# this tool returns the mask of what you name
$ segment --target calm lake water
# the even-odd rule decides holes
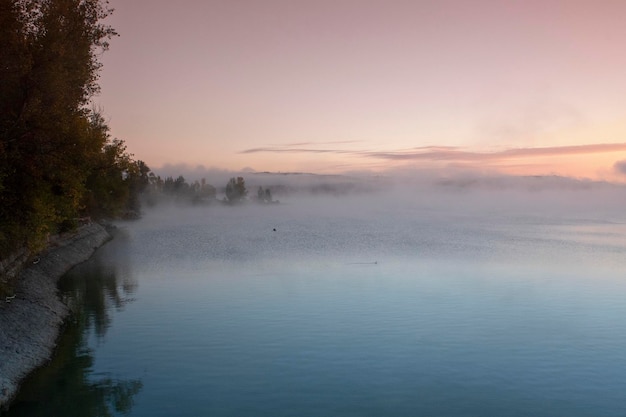
[[[86,263],[72,270],[61,283],[62,294],[85,306],[63,335],[56,359],[28,382],[8,416],[519,416],[626,416],[626,227],[619,215],[596,211],[539,210],[528,207],[506,210],[388,202],[337,199],[298,200],[274,206],[172,208],[149,211],[141,221],[118,224],[118,235]]]

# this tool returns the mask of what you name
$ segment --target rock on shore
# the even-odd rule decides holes
[[[88,259],[96,249],[112,237],[104,227],[96,223],[91,223],[82,227],[74,234],[57,242],[55,246],[41,256],[38,263],[29,266],[21,271],[13,299],[0,299],[0,408],[6,407],[17,391],[20,383],[28,374],[48,361],[53,354],[61,326],[69,314],[69,307],[63,303],[59,297],[57,286],[58,279],[74,266]]]

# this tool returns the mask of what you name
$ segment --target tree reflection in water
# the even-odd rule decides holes
[[[2,417],[25,416],[78,416],[82,417],[111,416],[130,413],[135,397],[140,391],[143,385],[140,379],[122,380],[109,377],[97,378],[93,375],[94,352],[88,345],[89,335],[93,332],[101,341],[111,323],[110,308],[123,309],[125,304],[133,300],[131,297],[136,288],[136,283],[129,279],[131,274],[119,272],[101,263],[97,256],[90,261],[75,268],[62,279],[59,286],[64,298],[74,306],[75,313],[68,322],[60,338],[53,360],[27,379],[11,407]]]

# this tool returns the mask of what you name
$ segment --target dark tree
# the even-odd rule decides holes
[[[239,177],[235,178],[233,176],[229,181],[226,187],[225,192],[227,198],[229,202],[233,203],[242,201],[247,195],[247,191],[245,185],[245,181],[243,177]]]
[[[263,187],[259,187],[259,188],[257,192],[257,201],[260,203],[271,203],[273,202],[271,192],[269,188],[263,189]]]
[[[105,0],[0,0],[0,256],[25,245],[34,250],[43,246],[48,235],[74,226],[77,218],[85,215],[114,213],[129,205],[129,198],[141,190],[147,177],[145,164],[133,161],[123,142],[109,137],[108,128],[99,112],[89,108],[90,99],[99,89],[98,82],[101,53],[108,49],[108,40],[117,34],[110,26],[101,23],[112,11]]]

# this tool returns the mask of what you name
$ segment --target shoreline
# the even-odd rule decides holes
[[[70,306],[63,303],[59,296],[57,285],[59,279],[73,267],[89,259],[97,249],[113,237],[102,225],[94,222],[80,228],[73,234],[56,242],[55,246],[51,247],[42,254],[38,263],[27,266],[20,272],[13,299],[8,300],[0,299],[0,409],[6,409],[18,391],[20,384],[29,374],[49,361],[54,352],[61,328],[70,313]]]

